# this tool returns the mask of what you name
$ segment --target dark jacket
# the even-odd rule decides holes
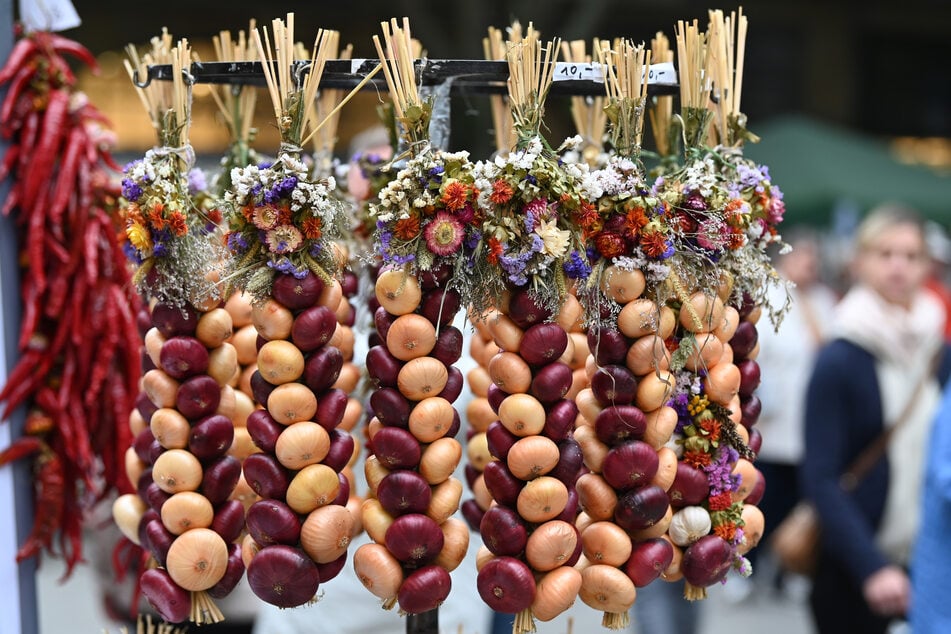
[[[889,469],[887,456],[879,462],[852,493],[846,494],[837,484],[839,477],[859,454],[883,431],[884,425],[880,390],[875,369],[875,358],[871,353],[851,342],[840,339],[831,342],[820,352],[807,390],[805,413],[805,454],[800,474],[800,481],[804,495],[815,503],[823,524],[822,540],[825,556],[833,558],[859,584],[888,563],[875,545],[875,535],[882,518],[888,486]],[[951,357],[946,346],[936,374],[943,386],[951,373]]]

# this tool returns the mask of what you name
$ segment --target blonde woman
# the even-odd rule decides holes
[[[907,566],[918,526],[922,465],[928,431],[951,367],[942,336],[945,320],[944,308],[923,286],[930,265],[922,221],[913,213],[893,206],[873,211],[857,229],[854,267],[855,283],[837,307],[832,326],[833,339],[819,354],[807,391],[805,414],[805,449],[801,477],[804,494],[815,503],[823,525],[822,552],[809,601],[819,634],[842,632],[885,633],[891,621],[904,618],[912,602]],[[891,425],[896,425],[881,458],[853,490],[846,492],[839,479],[861,453]]]

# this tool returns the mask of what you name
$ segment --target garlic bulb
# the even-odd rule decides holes
[[[668,531],[672,542],[678,546],[686,547],[710,532],[711,528],[711,519],[707,510],[699,506],[687,506],[674,513]]]

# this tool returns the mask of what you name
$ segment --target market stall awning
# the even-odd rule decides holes
[[[750,129],[762,138],[761,143],[746,145],[745,154],[752,159],[769,166],[772,179],[784,191],[787,208],[786,222],[790,224],[804,223],[825,224],[831,222],[834,208],[842,204],[851,205],[864,212],[880,203],[888,201],[902,203],[943,224],[951,223],[951,178],[926,167],[904,164],[897,161],[884,142],[827,124],[803,117],[790,116],[772,120],[762,125],[753,124]]]

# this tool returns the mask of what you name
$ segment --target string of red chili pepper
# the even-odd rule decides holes
[[[118,188],[110,170],[118,170],[110,154],[111,136],[106,119],[76,88],[76,79],[66,57],[96,69],[96,60],[84,46],[59,35],[39,31],[20,38],[0,72],[0,84],[8,88],[0,107],[0,136],[11,142],[0,165],[0,179],[11,181],[1,212],[14,217],[20,248],[22,317],[18,344],[20,357],[0,392],[3,420],[23,404],[28,407],[25,435],[0,454],[0,465],[22,458],[33,458],[36,503],[33,529],[17,554],[18,562],[44,551],[64,558],[68,576],[82,556],[82,515],[110,492],[134,490],[125,475],[124,455],[132,440],[127,420],[138,392],[140,342],[134,321],[141,305],[116,236],[122,227],[117,220]]]

